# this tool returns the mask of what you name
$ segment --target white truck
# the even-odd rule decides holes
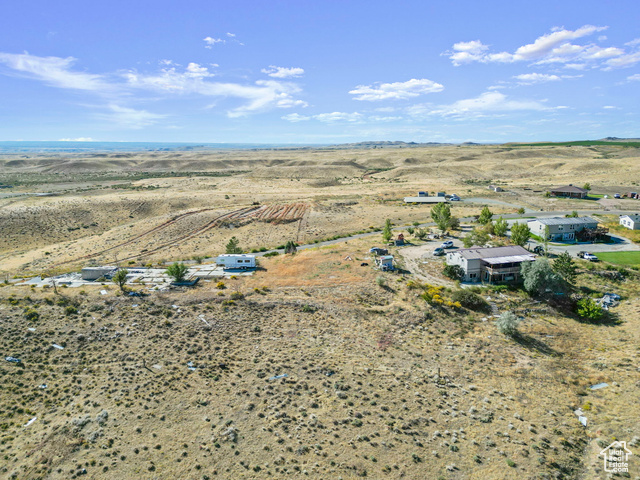
[[[257,267],[256,266],[255,255],[241,254],[221,254],[216,259],[216,263],[218,266],[222,266],[224,270],[233,269],[241,269],[243,270]]]

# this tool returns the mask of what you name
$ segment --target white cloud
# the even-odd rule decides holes
[[[115,104],[111,104],[107,107],[110,112],[96,115],[98,118],[116,123],[120,126],[134,129],[138,129],[155,124],[168,116],[152,113],[145,110],[137,110],[132,108],[124,107]]]
[[[219,43],[223,44],[227,43],[225,42],[227,41],[221,38],[216,38],[209,36],[207,36],[202,40],[206,43],[205,48],[210,49],[215,45]]]
[[[635,74],[628,77],[627,78],[628,81],[640,81],[640,74]]]
[[[225,34],[229,37],[236,37],[236,34],[235,34],[228,32]]]
[[[439,92],[444,89],[443,85],[437,83],[427,79],[412,79],[405,82],[386,83],[370,85],[362,85],[358,86],[353,90],[349,91],[350,95],[355,95],[354,99],[364,101],[375,101],[393,99],[406,99],[429,93]]]
[[[146,92],[165,96],[184,95],[197,95],[207,97],[233,97],[241,100],[243,104],[228,111],[228,116],[235,117],[272,108],[306,107],[307,103],[294,97],[302,90],[295,83],[273,80],[261,80],[251,84],[225,83],[212,81],[213,73],[206,67],[192,61],[183,69],[170,59],[160,62],[167,67],[162,69],[158,73],[148,74],[135,71],[110,75],[98,75],[73,70],[74,58],[40,57],[27,54],[12,54],[0,52],[0,63],[9,67],[11,73],[33,78],[55,87],[91,92],[95,96],[105,99],[110,113],[101,117],[115,119],[120,123],[135,126],[145,126],[160,120],[165,116],[121,106],[135,93]]]
[[[304,116],[297,113],[293,113],[291,114],[285,115],[280,118],[282,119],[291,122],[295,123],[309,120],[312,118],[309,116]]]
[[[473,98],[460,100],[448,105],[433,106],[427,105],[414,105],[408,109],[408,113],[413,116],[434,115],[439,115],[445,117],[480,117],[489,114],[498,114],[503,112],[524,111],[531,110],[538,111],[551,109],[542,103],[534,100],[512,100],[507,98],[502,92],[493,91],[491,92],[486,92],[477,97]]]
[[[543,74],[535,73],[531,73],[527,74],[523,74],[512,77],[519,80],[519,84],[528,85],[539,83],[543,83],[553,81],[558,81],[562,78],[556,75]]]
[[[199,65],[199,64],[191,62],[187,66],[185,74],[191,77],[196,78],[200,78],[204,77],[213,76],[213,74],[209,73],[208,69]]]
[[[94,140],[93,138],[89,137],[80,137],[76,138],[62,138],[57,141],[72,142],[93,142]]]
[[[620,108],[615,106],[610,106],[609,105],[601,107],[604,109],[613,110],[615,109],[616,110]]]
[[[330,113],[324,113],[312,116],[317,120],[324,123],[328,123],[345,122],[352,123],[361,121],[363,116],[357,112],[352,113],[338,112],[332,112]]]
[[[528,61],[537,64],[546,64],[557,63],[564,64],[569,68],[580,69],[585,68],[586,64],[604,62],[605,68],[624,67],[640,62],[640,52],[627,53],[624,49],[616,47],[602,47],[592,43],[584,44],[576,44],[571,42],[609,28],[605,26],[586,25],[575,30],[556,28],[550,33],[540,36],[532,43],[518,47],[513,53],[507,52],[489,53],[489,47],[479,40],[455,43],[449,51],[442,53],[449,57],[455,66],[473,62],[492,63],[511,63],[523,61]],[[636,47],[640,42],[633,41],[626,44],[631,47]],[[607,37],[600,36],[599,40],[604,41]]]
[[[350,113],[344,112],[332,112],[328,113],[323,113],[314,115],[306,116],[295,113],[282,116],[282,119],[295,123],[303,121],[307,121],[313,119],[321,122],[330,124],[335,123],[359,123],[364,120],[364,116],[357,112]]]
[[[270,65],[268,69],[262,69],[261,72],[275,78],[280,78],[299,77],[304,74],[304,69],[297,67],[293,67],[289,68],[285,67],[279,67]]]
[[[40,80],[52,86],[61,88],[82,90],[89,91],[100,91],[111,90],[113,86],[109,84],[103,76],[84,72],[72,71],[71,68],[76,61],[73,57],[62,58],[58,57],[38,57],[27,53],[21,54],[12,54],[0,52],[0,62],[22,75]]]
[[[488,46],[483,44],[479,39],[474,41],[464,42],[458,42],[453,45],[453,52],[450,53],[450,57],[454,65],[458,66],[461,64],[480,60],[484,57],[485,53],[489,48]]]

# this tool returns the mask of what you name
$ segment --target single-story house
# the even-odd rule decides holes
[[[464,272],[463,281],[472,282],[484,281],[489,282],[514,282],[520,280],[520,265],[524,262],[535,261],[536,256],[521,246],[506,246],[502,247],[460,249],[446,254],[446,264],[460,266]]]
[[[620,225],[632,230],[640,230],[640,214],[631,214],[629,215],[621,215],[619,219]]]
[[[532,233],[544,239],[545,234],[545,230],[548,226],[548,240],[555,241],[572,241],[576,240],[576,234],[586,229],[596,230],[598,227],[598,221],[590,217],[554,217],[550,218],[541,218],[534,220],[529,220],[528,225]]]
[[[588,190],[569,184],[570,185],[555,188],[550,190],[551,196],[560,197],[573,198],[577,198],[582,199],[586,198],[588,194]]]

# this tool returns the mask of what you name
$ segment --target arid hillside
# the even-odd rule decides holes
[[[636,207],[623,201],[592,202],[548,201],[542,193],[555,185],[591,183],[595,193],[608,194],[633,190],[640,172],[637,149],[612,145],[588,147],[483,146],[474,145],[403,148],[295,149],[240,151],[149,152],[79,155],[6,155],[0,158],[0,183],[14,186],[0,191],[0,270],[9,275],[75,268],[89,261],[101,262],[132,261],[143,264],[217,254],[232,235],[240,237],[246,249],[272,248],[293,239],[303,243],[380,228],[387,217],[398,225],[429,221],[428,207],[405,205],[401,199],[420,190],[455,192],[464,197],[479,198],[478,203],[455,205],[457,216],[473,214],[484,201],[495,202],[495,213],[514,212],[519,208],[568,210],[585,207],[599,209]],[[499,195],[485,188],[492,182],[506,190]]]

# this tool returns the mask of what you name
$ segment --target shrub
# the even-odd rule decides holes
[[[443,272],[444,275],[453,280],[462,280],[465,274],[464,269],[458,265],[445,265]]]
[[[68,305],[65,309],[65,313],[67,316],[72,315],[76,315],[78,312],[77,308],[71,305]]]
[[[582,318],[589,319],[587,320],[597,321],[601,319],[604,313],[602,308],[600,305],[596,304],[594,300],[590,298],[585,298],[577,301],[577,308],[576,313]]]
[[[376,278],[376,282],[378,286],[384,287],[386,284],[386,280],[383,276],[379,276]]]
[[[501,314],[495,323],[497,327],[499,332],[505,335],[509,336],[513,336],[517,334],[517,328],[520,321],[517,317],[513,312],[508,311]]]
[[[244,294],[238,291],[234,291],[236,292],[231,293],[230,297],[232,301],[233,300],[240,300],[244,299]]]
[[[38,311],[33,308],[28,308],[24,310],[24,315],[27,320],[31,321],[35,321],[39,320],[39,315]]]
[[[226,288],[226,287],[223,281],[219,281],[218,283],[217,281],[216,287],[217,289],[222,290]]]
[[[460,289],[453,292],[451,299],[455,302],[459,302],[461,306],[462,306],[468,309],[480,312],[486,312],[490,310],[489,304],[481,297],[475,293],[464,289]]]

